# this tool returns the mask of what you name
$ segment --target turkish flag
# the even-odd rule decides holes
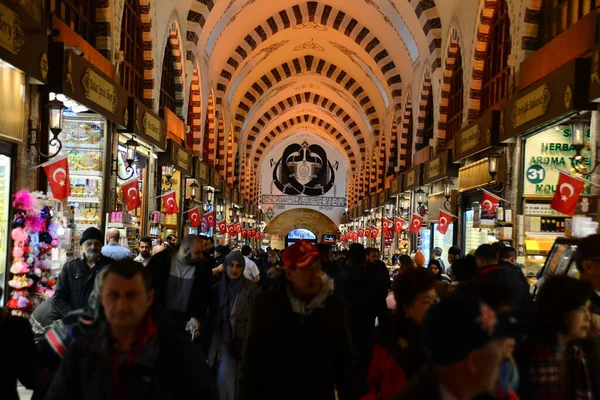
[[[228,225],[227,228],[227,233],[231,236],[235,235],[235,226],[233,225]]]
[[[188,216],[190,223],[192,227],[197,227],[201,225],[202,219],[200,213],[200,211],[198,207],[196,207],[188,212]]]
[[[396,217],[394,220],[394,232],[399,233],[403,230],[402,229],[404,222],[401,218]]]
[[[251,237],[254,238],[256,237],[256,229],[252,229],[251,232]]]
[[[385,236],[385,239],[392,239],[393,234],[392,231],[393,230],[388,230],[384,232]]]
[[[363,228],[359,228],[358,231],[358,236],[359,238],[363,238],[365,235],[365,230]]]
[[[447,231],[449,226],[453,221],[453,215],[450,214],[442,210],[440,210],[440,212],[438,224],[437,229],[441,234],[445,235]]]
[[[133,210],[141,206],[141,200],[139,192],[139,182],[137,178],[135,180],[126,184],[121,186],[122,191],[125,202],[129,211]]]
[[[357,241],[358,239],[358,234],[357,232],[353,232],[353,238],[352,236],[353,241]]]
[[[240,223],[237,223],[235,226],[235,233],[237,234],[242,233],[242,227]]]
[[[364,229],[364,235],[367,239],[371,238],[371,228],[368,227]]]
[[[489,214],[493,214],[495,213],[501,199],[484,190],[482,198],[481,209]]]
[[[205,214],[205,216],[207,224],[207,228],[212,228],[216,226],[216,223],[214,211],[208,212],[210,213]]]
[[[382,229],[385,231],[389,230],[391,225],[391,221],[388,219],[384,218],[383,220],[382,218]]]
[[[51,188],[54,199],[60,200],[70,196],[70,184],[68,163],[68,159],[66,157],[42,166],[44,170]]]
[[[411,220],[410,231],[414,233],[418,233],[422,225],[423,221],[423,217],[420,216],[416,214],[413,214]]]
[[[375,239],[379,236],[379,228],[375,227],[373,227],[371,231],[371,236],[374,240]]]
[[[175,191],[172,191],[162,196],[163,203],[165,207],[167,215],[168,214],[174,214],[178,213],[179,209],[177,204],[176,195]]]
[[[561,171],[559,177],[557,187],[551,204],[551,208],[566,215],[573,216],[575,212],[576,206],[581,196],[585,183],[581,180],[575,178]]]
[[[224,221],[226,220],[222,220],[217,223],[217,227],[220,234],[224,235],[228,231],[226,222]]]

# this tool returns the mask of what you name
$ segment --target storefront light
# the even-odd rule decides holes
[[[194,179],[190,185],[191,193],[191,195],[190,196],[193,201],[196,197],[198,188],[200,187],[196,181]]]
[[[492,181],[495,181],[495,178],[498,172],[498,167],[500,156],[500,154],[496,153],[490,153],[488,156],[488,170],[489,174],[491,177]]]
[[[598,165],[598,161],[594,162],[589,169],[584,162],[585,158],[582,153],[586,146],[585,138],[586,136],[586,128],[589,122],[585,117],[579,116],[570,120],[572,145],[577,155],[571,158],[571,164],[574,170],[583,175],[589,175],[593,173]]]
[[[162,166],[162,174],[165,176],[166,180],[166,185],[168,186],[168,190],[171,190],[172,186],[172,178],[174,174],[174,165],[170,164],[169,164]]]
[[[426,194],[420,187],[417,191],[415,191],[416,201],[420,207],[421,206],[425,203]]]
[[[59,135],[63,128],[63,114],[65,107],[63,103],[55,98],[56,99],[50,101],[44,106],[48,111],[49,116],[48,123],[48,127],[53,134],[48,143],[50,147],[56,148],[55,152],[51,154],[45,154],[40,152],[40,135],[38,129],[33,127],[33,122],[30,118],[28,127],[29,133],[29,147],[34,147],[38,154],[49,159],[54,157],[59,154],[62,149],[63,145],[59,137]]]
[[[445,200],[444,204],[444,208],[449,211],[451,211],[449,207],[451,206],[451,200],[454,184],[452,180],[448,178],[449,179],[447,179],[443,181],[444,193]]]

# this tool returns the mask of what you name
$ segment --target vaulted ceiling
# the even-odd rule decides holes
[[[413,81],[414,64],[421,60],[430,64],[429,68],[433,73],[441,64],[441,24],[435,0],[334,0],[312,1],[286,0],[191,0],[187,17],[187,59],[202,56],[208,59],[210,79],[217,109],[228,109],[234,133],[238,135],[246,164],[257,166],[268,148],[301,126],[327,138],[345,154],[351,171],[358,170],[385,130],[391,118],[399,119],[407,83]]]

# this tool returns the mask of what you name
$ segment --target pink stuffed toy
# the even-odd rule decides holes
[[[15,243],[15,247],[23,247],[26,243],[27,238],[28,240],[28,235],[26,230],[22,228],[16,228],[11,231],[11,236]]]
[[[35,198],[28,190],[24,189],[20,190],[14,195],[13,206],[15,209],[30,210],[34,208],[35,204]]]
[[[13,258],[18,259],[23,257],[24,256],[24,252],[22,248],[20,247],[15,247],[12,252]]]

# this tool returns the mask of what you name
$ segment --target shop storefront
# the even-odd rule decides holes
[[[65,106],[62,132],[57,141],[51,133],[48,145],[48,153],[58,158],[64,156],[68,158],[71,190],[71,194],[66,200],[67,215],[72,219],[71,246],[69,256],[77,257],[79,253],[79,237],[84,230],[90,227],[96,227],[102,230],[106,225],[106,214],[113,210],[106,209],[111,185],[109,181],[113,166],[110,145],[114,129],[125,129],[127,125],[126,118],[128,114],[128,93],[104,71],[60,42],[56,42],[51,45],[49,53],[50,65],[48,87],[50,94],[49,100],[60,100]]]
[[[166,147],[165,139],[166,135],[165,123],[161,118],[136,98],[129,97],[126,118],[127,127],[118,134],[117,156],[113,160],[113,169],[116,164],[117,174],[117,196],[115,210],[109,213],[107,217],[107,228],[120,228],[122,244],[136,253],[139,245],[139,239],[143,236],[149,236],[159,242],[154,227],[159,224],[152,218],[147,218],[156,203],[154,193],[151,189],[154,185],[153,179],[156,175],[156,159],[159,152],[165,151]],[[132,210],[128,210],[125,204],[123,191],[121,186],[137,179],[141,202],[141,206]]]
[[[596,105],[590,102],[589,88],[591,59],[573,59],[522,91],[503,107],[503,127],[500,131],[500,140],[506,142],[514,141],[520,135],[522,144],[521,173],[519,180],[518,229],[518,251],[523,257],[528,276],[535,277],[542,266],[556,238],[566,236],[571,229],[571,218],[550,208],[550,203],[555,193],[560,171],[575,173],[586,171],[590,165],[590,111],[596,109]],[[577,214],[584,215],[593,215],[596,211],[595,200],[590,197],[590,186],[584,190]],[[578,156],[574,147],[573,131],[585,142]],[[582,157],[578,162],[576,156]]]
[[[445,234],[440,233],[438,229],[439,221],[439,210],[445,210],[452,214],[456,214],[457,208],[456,204],[457,196],[457,191],[453,190],[458,174],[458,166],[452,162],[452,149],[447,149],[425,163],[424,170],[424,185],[428,186],[428,194],[427,202],[428,214],[427,219],[429,223],[431,242],[432,249],[438,247],[442,249],[444,255],[448,255],[448,249],[456,243],[456,238],[455,234],[458,230],[455,227],[459,221],[454,220],[449,224]]]
[[[45,84],[48,73],[48,42],[45,30],[39,30],[39,23],[29,16],[22,8],[10,1],[0,0],[0,36],[0,107],[1,111],[0,116],[0,287],[6,288],[6,283],[9,279],[8,267],[10,254],[9,245],[11,228],[10,224],[12,219],[11,206],[12,197],[14,190],[14,183],[17,152],[15,147],[26,142],[26,133],[23,128],[26,117],[25,113],[26,89],[27,84]],[[5,289],[5,297],[11,295]],[[14,39],[12,33],[19,33]],[[0,296],[0,306],[4,301]]]
[[[502,190],[506,179],[507,160],[503,154],[503,148],[499,141],[500,121],[500,112],[496,110],[489,110],[481,117],[461,130],[454,139],[453,162],[458,163],[464,161],[465,165],[459,169],[457,186],[459,191],[457,215],[459,219],[458,231],[455,235],[459,241],[459,247],[467,254],[477,249],[480,244],[492,243],[498,240],[506,240],[508,244],[512,245],[512,219],[504,218],[498,218],[503,210],[507,205],[502,203],[496,213],[492,213],[482,210],[483,189],[499,197],[503,196]]]
[[[188,216],[183,214],[186,211],[184,198],[187,190],[187,179],[191,179],[193,175],[193,167],[192,154],[172,139],[167,139],[167,151],[160,154],[158,158],[159,168],[162,172],[161,193],[167,193],[174,190],[179,212],[172,214],[168,214],[163,202],[160,202],[160,212],[158,230],[158,236],[161,241],[165,241],[168,235],[173,234],[181,238],[184,224],[183,220]]]
[[[409,199],[405,214],[409,222],[413,213],[423,216],[427,214],[426,205],[426,193],[422,190],[423,180],[423,164],[419,164],[408,170],[403,174],[404,190],[404,197]],[[423,251],[428,261],[431,247],[431,231],[424,223],[418,234],[408,232],[409,242],[409,248],[411,253],[418,251]]]
[[[186,210],[190,210],[199,207],[203,214],[205,210],[205,203],[206,199],[204,195],[204,188],[210,183],[210,170],[209,166],[198,158],[194,156],[194,171],[193,178],[187,179],[185,184],[186,188],[185,202]],[[185,236],[191,234],[202,234],[202,225],[193,227],[189,218],[184,218],[183,235]]]

